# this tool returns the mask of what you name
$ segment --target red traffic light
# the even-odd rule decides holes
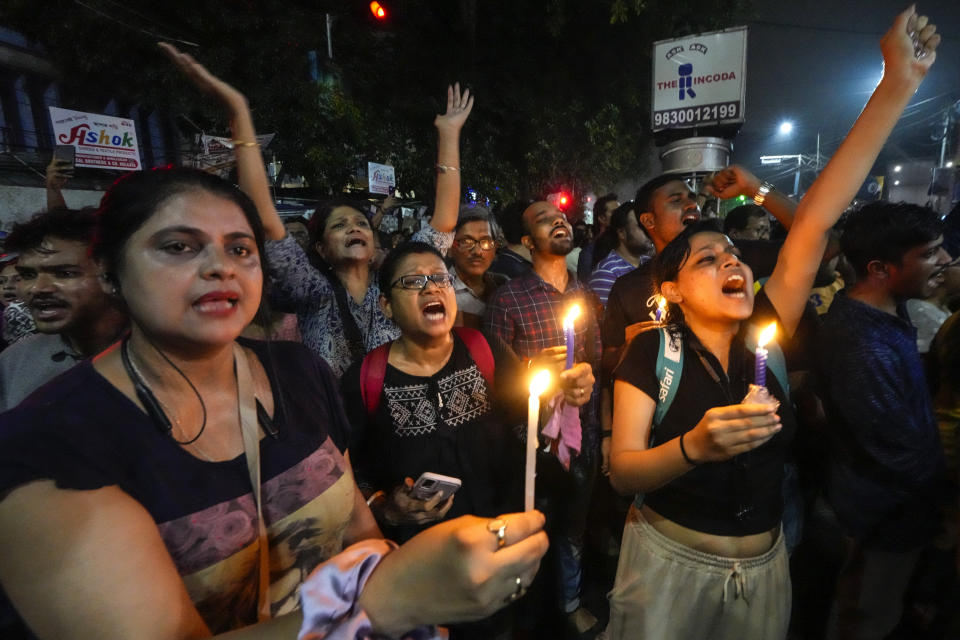
[[[554,192],[547,195],[546,200],[565,213],[574,200],[571,194],[565,191],[557,191],[559,192]]]
[[[377,0],[373,0],[369,6],[372,13],[378,20],[382,20],[387,17],[387,13],[385,8]]]

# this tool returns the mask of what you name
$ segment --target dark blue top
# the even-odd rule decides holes
[[[928,540],[938,522],[935,495],[938,476],[943,467],[943,454],[922,364],[916,345],[916,330],[909,322],[902,306],[894,316],[839,293],[835,299],[820,330],[815,357],[822,398],[833,437],[827,490],[829,499],[845,532],[871,546],[896,551],[918,547]]]

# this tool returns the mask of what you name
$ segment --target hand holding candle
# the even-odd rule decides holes
[[[548,370],[541,370],[536,372],[531,380],[529,388],[528,419],[527,430],[525,481],[525,494],[524,511],[531,511],[534,507],[534,493],[536,469],[536,451],[538,444],[539,412],[539,396],[544,393],[551,383],[551,376]]]
[[[565,339],[566,353],[566,364],[565,369],[569,369],[573,366],[575,346],[575,329],[574,324],[576,319],[580,314],[580,306],[574,303],[569,309],[563,321],[563,327]]]

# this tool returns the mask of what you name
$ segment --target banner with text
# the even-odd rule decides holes
[[[120,170],[140,170],[142,167],[134,122],[130,119],[75,111],[54,107],[49,108],[55,140],[57,145],[72,145],[76,147],[75,166]]]
[[[747,27],[737,27],[721,31],[656,42],[653,47],[652,124],[653,131],[688,128],[744,122],[744,112]]]
[[[390,195],[391,189],[396,187],[395,171],[394,166],[368,162],[368,191],[371,193]]]

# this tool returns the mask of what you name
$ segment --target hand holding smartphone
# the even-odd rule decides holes
[[[72,145],[57,145],[54,150],[54,153],[50,164],[47,169],[48,174],[53,174],[50,177],[64,181],[69,178],[73,177],[74,173],[76,153],[76,148]]]
[[[439,493],[440,497],[439,502],[442,503],[449,499],[460,488],[462,483],[460,479],[454,477],[428,472],[424,472],[418,479],[411,490],[411,494],[416,498],[422,500],[429,500],[436,497]]]

